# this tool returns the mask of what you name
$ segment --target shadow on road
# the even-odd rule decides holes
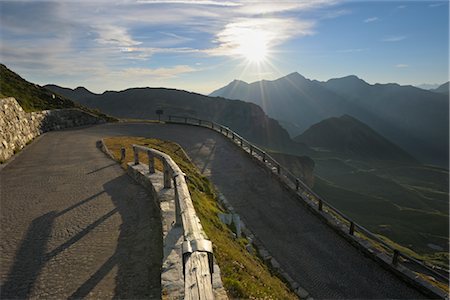
[[[159,212],[159,208],[149,195],[139,186],[133,182],[125,173],[103,185],[104,191],[95,194],[59,212],[52,211],[33,220],[28,229],[15,257],[13,265],[6,281],[1,287],[0,299],[21,299],[30,298],[37,278],[48,261],[81,240],[94,229],[118,212],[121,217],[120,231],[115,252],[111,257],[69,296],[69,298],[85,298],[109,272],[116,266],[118,267],[114,290],[115,298],[160,298],[161,293],[160,278],[162,255],[162,232]],[[115,207],[50,252],[45,253],[55,219],[82,205],[94,200],[105,192],[109,195]]]
[[[108,165],[107,165],[92,171],[87,173],[87,175],[100,171],[113,166],[117,165],[116,163],[112,163]]]
[[[52,227],[56,217],[56,212],[52,211],[33,220],[28,229],[18,251],[17,251],[14,262],[15,262],[9,274],[7,281],[1,286],[0,297],[2,299],[23,299],[28,298],[34,286],[36,278],[37,278],[46,262],[45,257],[45,253],[46,245],[51,233]]]
[[[146,192],[140,187],[130,182],[130,178],[125,174],[103,185],[104,190],[111,198],[115,206],[115,210],[120,214],[122,222],[115,252],[97,271],[68,298],[73,299],[86,297],[107,274],[116,266],[118,268],[115,283],[115,298],[129,299],[144,298],[159,298],[161,294],[160,277],[162,258],[162,232],[159,212],[159,208]]]

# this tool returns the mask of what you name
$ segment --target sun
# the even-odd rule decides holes
[[[268,51],[268,41],[267,34],[260,30],[246,30],[240,34],[238,41],[238,46],[236,50],[237,53],[245,58],[250,62],[257,63],[261,63],[267,59]]]

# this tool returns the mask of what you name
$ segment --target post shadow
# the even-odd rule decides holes
[[[52,211],[33,220],[29,227],[21,244],[16,254],[13,265],[6,281],[0,288],[0,299],[22,299],[29,298],[37,278],[46,262],[46,258],[45,251],[57,213]]]
[[[104,190],[111,198],[115,206],[114,211],[120,214],[122,222],[115,252],[104,264],[71,295],[68,299],[79,299],[87,296],[96,286],[113,268],[117,265],[117,275],[115,279],[115,298],[126,299],[161,298],[161,285],[160,281],[163,251],[162,236],[162,231],[159,207],[146,191],[125,174],[124,174],[104,184]]]

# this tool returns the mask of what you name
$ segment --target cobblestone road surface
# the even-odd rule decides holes
[[[34,143],[15,161],[0,172],[2,188],[1,197],[2,251],[1,266],[2,296],[30,296],[81,297],[87,295],[94,297],[113,296],[128,298],[159,295],[159,288],[156,278],[161,249],[160,230],[155,211],[145,192],[126,177],[120,169],[95,148],[95,140],[104,136],[129,135],[161,138],[179,143],[187,152],[199,169],[210,178],[235,208],[252,231],[259,237],[285,270],[317,299],[425,299],[421,293],[410,287],[363,255],[320,221],[295,199],[285,192],[275,180],[230,142],[218,134],[208,129],[181,125],[119,124],[102,125],[78,130],[51,133]]]
[[[155,137],[177,142],[183,147],[200,170],[209,177],[238,212],[249,227],[256,234],[285,270],[317,299],[420,299],[427,298],[362,254],[322,222],[282,188],[274,178],[268,174],[237,147],[221,135],[205,128],[182,125],[114,124],[94,127],[88,131],[100,135],[127,135]]]
[[[95,143],[98,137],[90,133],[91,129],[72,130],[48,133],[27,147],[20,156],[0,171],[1,255],[0,275],[1,283],[1,299],[11,299],[39,298],[48,299],[87,298],[97,299],[112,298],[160,298],[160,270],[162,258],[162,245],[161,228],[158,209],[147,192],[128,177],[120,167],[97,149]]]

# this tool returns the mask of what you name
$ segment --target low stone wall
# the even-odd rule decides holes
[[[49,110],[38,112],[26,113],[14,98],[8,98],[0,99],[0,162],[6,161],[17,151],[23,148],[25,145],[44,132],[79,126],[96,124],[106,122],[96,116],[75,108],[71,109]]]
[[[162,299],[169,299],[173,300],[184,299],[185,295],[185,283],[183,273],[182,245],[183,241],[183,228],[180,226],[175,226],[175,194],[174,189],[170,189],[164,188],[163,179],[163,174],[156,170],[154,174],[148,174],[148,165],[142,164],[135,165],[129,162],[127,172],[132,178],[149,190],[160,206],[163,235],[163,261],[161,273],[161,277]],[[215,260],[214,261],[212,279],[214,297],[218,300],[224,300],[228,299],[220,277],[220,269]],[[106,146],[99,146],[102,148],[107,151]]]

